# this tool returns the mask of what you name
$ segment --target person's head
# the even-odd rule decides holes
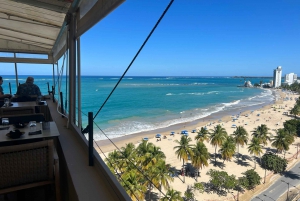
[[[3,81],[3,79],[1,75],[0,77],[0,85],[2,85]]]
[[[31,85],[34,81],[34,78],[32,77],[28,77],[26,81],[26,83],[31,83]]]

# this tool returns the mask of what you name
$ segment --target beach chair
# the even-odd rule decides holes
[[[12,146],[8,146],[0,147],[0,194],[4,194],[17,191],[24,189],[27,189],[39,186],[51,185],[55,184],[56,200],[61,201],[60,193],[59,170],[59,160],[52,140],[46,140],[44,141],[24,144]]]

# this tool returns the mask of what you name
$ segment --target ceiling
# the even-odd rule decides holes
[[[78,37],[90,28],[114,9],[120,5],[125,0],[0,0],[0,52],[26,53],[45,54],[52,58],[54,54],[57,55],[66,45],[66,35],[67,19],[68,13],[73,13],[80,8],[80,15],[77,24],[77,32],[76,37]],[[10,60],[4,59],[0,60],[0,62],[10,62]]]
[[[73,0],[14,0],[16,1],[8,0],[0,0],[0,51],[5,52],[20,52],[35,53],[50,54],[53,46],[61,29],[66,15]]]

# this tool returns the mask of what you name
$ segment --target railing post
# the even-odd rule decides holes
[[[89,137],[88,135],[89,143],[89,166],[93,166],[94,165],[93,154],[93,112],[88,112],[88,117]]]
[[[49,96],[50,95],[50,91],[51,93],[49,86],[49,82],[47,82],[48,92]]]
[[[52,97],[54,103],[55,101],[55,93],[54,86],[52,86]]]
[[[60,103],[61,101],[60,105],[61,109],[61,113],[64,114],[64,110],[63,101],[63,94],[64,93],[60,92]],[[62,117],[64,117],[63,114]]]
[[[11,83],[9,81],[9,87],[10,93],[12,96],[11,87]]]

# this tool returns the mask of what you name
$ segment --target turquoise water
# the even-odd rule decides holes
[[[241,108],[246,108],[250,106],[257,106],[272,102],[274,99],[271,90],[266,90],[254,88],[242,88],[236,86],[243,84],[244,79],[227,77],[126,77],[120,84],[109,100],[95,119],[97,124],[106,134],[112,138],[144,131],[167,127],[175,124],[197,120],[217,112]],[[83,125],[87,125],[87,117],[84,115],[90,112],[96,113],[118,80],[118,77],[100,76],[82,76],[82,103]],[[40,87],[42,94],[48,94],[47,83],[48,81],[52,87],[52,76],[35,76],[35,83]],[[4,80],[3,89],[8,94],[8,82],[12,83],[12,93],[16,92],[15,76],[3,76]],[[99,128],[94,131],[96,140],[103,139],[107,139],[99,133]],[[268,82],[272,78],[263,80],[257,78],[249,80],[253,83]],[[61,90],[65,93],[65,78],[62,79]],[[19,82],[24,83],[27,76],[19,76]]]

